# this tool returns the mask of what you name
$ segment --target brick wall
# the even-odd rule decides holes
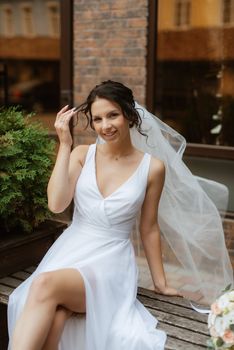
[[[122,82],[133,89],[136,100],[143,104],[145,103],[146,67],[146,60],[148,0],[88,0],[84,1],[80,0],[74,0],[74,96],[75,104],[80,104],[84,100],[91,89],[97,84],[107,79],[110,79]],[[94,134],[85,133],[79,132],[75,143],[89,143],[93,141]]]

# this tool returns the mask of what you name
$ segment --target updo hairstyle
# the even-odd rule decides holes
[[[80,113],[85,115],[87,119],[86,129],[89,124],[91,128],[94,129],[92,121],[93,117],[92,116],[91,108],[94,101],[98,98],[103,98],[115,103],[118,104],[122,111],[123,115],[129,122],[129,127],[131,128],[135,126],[139,133],[144,134],[141,129],[141,125],[142,123],[141,118],[138,112],[135,108],[135,104],[133,94],[131,89],[127,87],[122,83],[108,80],[97,85],[92,89],[84,103],[77,107],[77,116],[78,118]]]

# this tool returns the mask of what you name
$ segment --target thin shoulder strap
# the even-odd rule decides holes
[[[144,166],[146,174],[146,181],[147,181],[149,173],[149,172],[151,161],[152,156],[150,154],[146,153],[145,156],[145,166]]]
[[[147,153],[145,153],[142,165],[139,170],[139,174],[141,183],[145,185],[143,186],[144,188],[147,184],[148,177],[150,166],[151,159],[151,155]]]
[[[145,154],[144,165],[144,169],[147,175],[148,176],[150,165],[152,156],[150,154],[146,153]]]
[[[89,162],[92,158],[92,156],[95,150],[96,144],[93,144],[89,145],[88,151],[87,151],[83,167],[88,163],[89,163]]]

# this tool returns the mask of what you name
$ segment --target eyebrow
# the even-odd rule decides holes
[[[119,114],[119,110],[117,109],[113,110],[112,110],[107,113],[107,116],[113,113],[114,113],[118,112]],[[101,117],[99,115],[93,115],[93,118]]]

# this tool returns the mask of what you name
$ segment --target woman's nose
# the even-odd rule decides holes
[[[111,128],[111,125],[109,121],[107,120],[103,120],[102,124],[102,128],[103,130],[107,130]]]

